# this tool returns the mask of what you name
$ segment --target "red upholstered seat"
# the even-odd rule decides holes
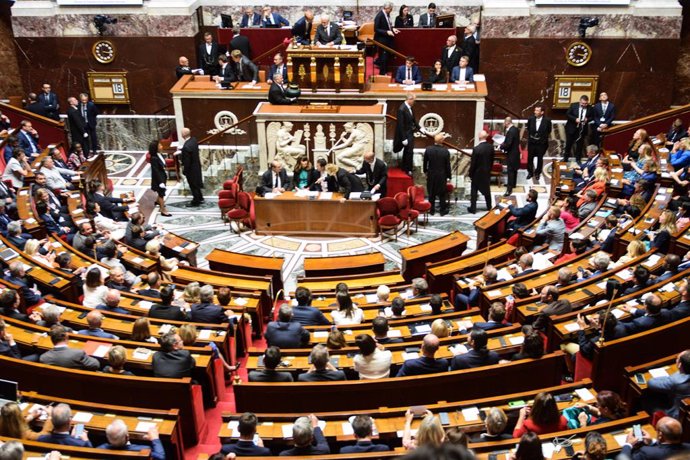
[[[240,233],[240,223],[253,229],[253,220],[252,216],[253,202],[252,198],[247,192],[239,192],[237,196],[237,206],[235,209],[231,209],[226,215],[229,221],[238,223],[238,233]]]
[[[385,226],[393,226],[397,227],[400,223],[401,219],[394,215],[386,215],[379,218],[379,224]]]
[[[218,205],[220,209],[222,219],[226,219],[227,213],[237,205],[238,185],[234,183],[230,184],[229,188],[219,191],[218,196]]]
[[[395,198],[383,197],[378,200],[377,203],[378,224],[382,235],[388,230],[392,230],[394,232],[396,241],[397,241],[397,228],[402,221],[399,215],[399,208]]]
[[[419,215],[419,211],[411,208],[410,198],[408,194],[404,192],[398,192],[394,198],[399,208],[399,215],[402,219],[406,221],[407,230],[407,234],[409,237],[410,231],[411,223],[415,222],[417,231],[417,222]]]
[[[424,223],[428,222],[428,214],[431,208],[431,203],[425,199],[424,190],[422,186],[410,186],[407,192],[410,198],[411,208],[415,210],[424,215]]]

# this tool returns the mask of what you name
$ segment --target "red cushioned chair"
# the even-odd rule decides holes
[[[230,222],[236,222],[238,226],[238,233],[241,233],[240,225],[244,224],[250,227],[252,226],[251,218],[252,198],[247,192],[239,192],[237,198],[237,207],[227,212],[227,217]]]
[[[418,223],[419,211],[415,210],[411,208],[411,202],[410,198],[408,194],[404,192],[398,192],[394,198],[398,205],[399,211],[399,216],[406,222],[407,232],[407,236],[411,235],[410,234],[411,223],[414,222],[415,224],[415,231],[419,230],[418,229]]]
[[[386,231],[393,230],[395,237],[395,241],[397,241],[397,229],[402,221],[399,215],[399,210],[398,205],[395,199],[390,197],[379,198],[377,202],[378,225],[382,234],[382,239]]]
[[[243,173],[244,169],[242,166],[238,166],[234,178],[226,180],[223,184],[223,188],[227,190],[235,183],[238,187],[238,191],[243,191]]]
[[[411,208],[415,210],[420,214],[424,214],[424,224],[428,223],[428,218],[429,212],[431,208],[431,203],[425,199],[424,190],[422,186],[409,186],[407,192],[410,198],[411,202]]]
[[[239,191],[237,183],[231,183],[227,189],[220,190],[218,194],[218,206],[220,209],[222,219],[227,222],[226,216],[229,211],[237,206],[237,200]]]

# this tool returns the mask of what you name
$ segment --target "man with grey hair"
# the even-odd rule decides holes
[[[532,253],[528,253],[521,255],[518,261],[519,277],[536,271],[533,267],[533,263],[534,259]]]
[[[300,374],[297,381],[304,382],[339,381],[346,380],[346,377],[343,371],[340,371],[330,362],[328,349],[323,344],[316,344],[313,348],[310,354],[311,366],[307,373]]]
[[[121,450],[138,452],[147,449],[151,449],[150,459],[159,460],[165,460],[165,452],[162,444],[159,438],[159,433],[156,426],[149,427],[146,437],[151,443],[152,446],[136,444],[131,444],[129,440],[128,428],[124,421],[120,419],[116,419],[107,426],[105,431],[108,442],[100,445],[96,448],[110,450]]]
[[[331,22],[330,15],[324,12],[320,17],[321,24],[317,27],[316,33],[314,41],[316,45],[330,47],[342,44],[342,35],[339,27]]]
[[[400,31],[396,28],[394,28],[390,18],[390,14],[393,8],[393,3],[387,0],[383,5],[381,10],[377,13],[374,19],[374,40],[390,48],[394,48],[394,38]],[[386,75],[388,71],[387,65],[390,53],[383,48],[379,48],[378,52],[379,56],[373,63],[379,67],[381,75]]]
[[[607,271],[609,266],[611,262],[610,255],[602,251],[599,251],[594,255],[590,261],[590,265],[591,265],[594,271],[588,270],[584,270],[582,273],[584,279],[599,275]]]
[[[377,289],[376,294],[378,303],[389,303],[390,289],[388,286],[384,285],[380,285]]]
[[[578,208],[577,213],[580,220],[586,219],[592,212],[596,208],[597,202],[597,192],[591,189],[584,192],[583,202]]]
[[[14,261],[9,266],[10,270],[8,275],[5,275],[4,279],[12,284],[19,286],[19,294],[24,300],[25,307],[33,306],[42,301],[42,294],[36,287],[32,279],[26,276],[26,271],[24,265],[21,261]]]
[[[268,94],[268,99],[271,104],[276,105],[288,105],[295,101],[297,98],[287,96],[285,91],[284,84],[284,78],[282,73],[275,73],[272,77],[272,82]]]
[[[298,348],[306,346],[309,342],[310,334],[298,321],[294,321],[292,307],[287,304],[281,304],[278,314],[278,320],[269,322],[266,329],[265,336],[268,346],[276,346],[280,348]]]
[[[119,304],[121,297],[120,291],[116,289],[109,289],[106,295],[104,304],[97,305],[95,308],[99,310],[115,313],[129,314],[129,311],[125,309],[119,307]]]
[[[37,322],[38,326],[49,328],[55,325],[62,325],[60,322],[60,317],[61,313],[59,308],[55,304],[45,303],[40,308],[40,313],[42,320]],[[71,328],[63,326],[67,332],[73,332]]]
[[[152,361],[152,366],[154,377],[175,378],[191,377],[193,369],[196,365],[195,359],[191,355],[190,351],[184,349],[184,344],[179,335],[175,332],[169,332],[161,337],[160,342],[161,350],[154,353]]]
[[[8,241],[19,249],[24,250],[25,245],[29,238],[25,238],[22,234],[22,229],[20,221],[13,221],[8,223],[7,228],[7,237]],[[26,236],[28,237],[31,235],[27,234]]]
[[[469,56],[469,61],[468,66],[472,68],[474,74],[478,73],[479,67],[479,47],[474,36],[477,30],[475,24],[470,24],[465,27],[462,48],[462,56]]]
[[[119,340],[119,337],[113,334],[106,332],[102,329],[103,315],[99,310],[91,310],[86,317],[88,328],[77,331],[77,334],[90,336],[99,338],[103,338],[115,340]]]
[[[487,131],[483,130],[478,133],[479,143],[473,148],[469,170],[468,174],[471,180],[470,197],[470,205],[467,211],[472,214],[476,213],[476,204],[479,191],[484,196],[486,204],[486,211],[491,210],[492,204],[490,185],[490,176],[494,158],[494,146],[487,141],[489,135]]]
[[[225,311],[218,305],[214,303],[214,290],[212,285],[203,285],[200,290],[200,303],[194,304],[191,306],[190,319],[193,322],[220,324],[224,322],[228,322],[229,318],[233,313],[229,310]]]
[[[295,447],[281,452],[279,456],[296,456],[319,455],[325,455],[330,454],[330,448],[319,424],[319,420],[313,413],[308,416],[298,418],[293,425],[293,439]]]
[[[412,283],[412,295],[410,299],[419,297],[428,296],[428,282],[423,278],[419,277],[412,279],[411,285]]]
[[[398,107],[396,126],[393,149],[394,153],[402,150],[402,156],[401,169],[410,176],[412,176],[413,167],[414,143],[414,135],[416,131],[423,132],[416,119],[413,112],[413,108],[416,98],[415,94],[410,92],[406,96],[406,100]]]
[[[562,251],[566,232],[565,224],[560,217],[561,211],[560,207],[556,206],[551,206],[540,222],[536,232],[538,236],[543,238],[550,251],[558,252]]]
[[[484,421],[486,430],[485,432],[471,439],[472,442],[480,442],[499,441],[513,438],[510,433],[504,433],[508,419],[506,415],[502,409],[493,406],[488,412]]]
[[[62,403],[54,407],[51,414],[51,420],[53,424],[53,430],[48,434],[42,435],[38,437],[37,441],[47,443],[81,447],[93,447],[88,438],[88,434],[85,429],[80,435],[76,437],[76,425],[70,434],[70,426],[72,417],[71,413],[71,409],[69,405]]]
[[[573,282],[575,278],[573,272],[570,268],[566,266],[559,269],[558,274],[557,283],[554,287],[561,288],[565,287]]]
[[[180,152],[180,158],[183,168],[183,172],[186,178],[192,194],[192,200],[188,206],[191,207],[198,207],[204,200],[202,192],[203,186],[203,180],[200,161],[198,141],[195,137],[191,136],[191,132],[189,128],[183,127],[181,131],[182,145]]]

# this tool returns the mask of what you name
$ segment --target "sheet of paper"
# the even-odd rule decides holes
[[[333,192],[321,192],[319,195],[319,199],[329,200],[333,198]]]
[[[632,278],[633,275],[627,268],[616,273],[616,275],[624,281],[626,281]]]
[[[146,349],[148,350],[135,350],[131,356],[135,359],[144,361],[147,360],[151,353],[150,350]]]
[[[474,74],[473,78],[475,82],[481,82],[485,81],[485,75],[483,74]]]
[[[367,294],[366,296],[365,294],[366,303],[377,303],[378,299],[377,295],[375,294]]]
[[[551,459],[553,456],[555,448],[555,446],[552,442],[548,442],[546,443],[542,443],[542,452],[545,459]]]
[[[171,331],[171,330],[173,326],[169,324],[165,324],[159,327],[159,334],[162,335],[166,334]]]
[[[576,389],[575,392],[582,402],[586,402],[593,401],[596,399],[589,389],[585,388],[579,388],[581,389]]]
[[[132,260],[133,263],[138,264],[142,264],[140,263],[144,262],[144,259],[140,257],[134,257]]]
[[[105,345],[99,345],[93,353],[92,356],[100,358],[104,358],[110,349],[112,345],[109,344]]]
[[[622,447],[625,445],[627,438],[627,434],[623,433],[623,434],[614,435],[613,437],[620,447]]]
[[[327,423],[325,420],[319,420],[318,423],[318,427],[321,428],[322,431],[324,431]]]
[[[351,436],[349,435],[354,435],[354,431],[352,425],[348,422],[343,422],[341,425],[343,434],[346,435]]]
[[[661,258],[661,256],[657,254],[653,254],[648,257],[646,261],[641,264],[644,265],[648,267],[651,267],[657,264],[657,263]]]
[[[246,298],[242,297],[238,297],[234,299],[233,303],[237,305],[242,306],[247,305],[248,302]]]
[[[617,309],[612,309],[611,312],[616,319],[618,319],[625,315],[625,312],[622,310],[615,308]]]
[[[240,435],[239,430],[238,432],[239,421],[235,420],[228,422],[227,426],[232,432],[231,436],[234,437],[239,437]]]
[[[287,439],[292,438],[293,425],[291,424],[285,424],[281,426],[281,427],[283,438]]]
[[[497,271],[497,276],[499,280],[501,280],[508,281],[513,279],[513,277],[509,271],[504,267]]]
[[[513,345],[519,345],[523,343],[524,341],[524,336],[520,335],[522,336],[509,337],[509,342]]]
[[[208,340],[210,339],[212,334],[212,330],[208,329],[204,329],[204,330],[199,331],[198,338],[202,340]]]
[[[361,198],[361,193],[363,192],[351,192],[349,196],[349,199],[352,200],[360,200]]]
[[[141,301],[136,305],[140,308],[145,310],[149,310],[151,308],[152,304],[152,302],[148,301]]]
[[[655,368],[649,370],[650,375],[654,378],[665,377],[670,376],[665,368]]]
[[[402,331],[399,329],[392,329],[387,331],[387,337],[392,338],[402,337]]]
[[[403,292],[399,293],[400,297],[406,300],[412,297],[413,295],[412,289],[408,289]]]
[[[502,295],[502,294],[501,290],[493,290],[487,292],[487,296],[491,298],[498,297]]]
[[[665,292],[671,292],[675,290],[675,285],[671,282],[670,282],[666,284],[661,288],[660,287],[660,291]]]
[[[421,304],[420,306],[420,310],[423,312],[427,313],[432,311],[432,309],[431,305],[427,304]]]
[[[329,333],[328,331],[314,331],[313,333],[313,337],[316,338],[327,338]]]
[[[463,344],[457,344],[449,349],[452,353],[454,357],[455,356],[462,354],[469,352],[468,351],[467,347]]]
[[[150,429],[155,427],[158,425],[154,422],[145,422],[141,421],[137,423],[137,424],[134,431],[146,433]]]
[[[419,353],[415,352],[403,352],[402,355],[404,360],[415,359],[419,357]]]
[[[467,421],[474,421],[479,420],[479,409],[476,407],[471,407],[469,408],[465,408],[461,411],[464,419]]]
[[[77,412],[73,415],[72,420],[76,423],[87,423],[93,418],[93,414],[86,412]]]
[[[574,332],[580,330],[580,329],[579,325],[575,322],[571,322],[573,323],[569,323],[564,326],[566,330],[570,332]]]
[[[431,331],[431,325],[427,324],[423,324],[415,327],[416,332],[419,333],[430,333]]]
[[[433,90],[440,91],[447,91],[448,87],[448,85],[446,84],[433,84],[432,86]]]
[[[473,326],[473,322],[469,320],[462,320],[460,321],[456,321],[456,324],[460,330],[470,330]]]

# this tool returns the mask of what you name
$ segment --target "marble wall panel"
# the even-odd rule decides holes
[[[10,6],[5,2],[0,2],[0,61],[2,64],[2,78],[0,78],[0,93],[6,97],[12,95],[22,95],[24,92],[17,62],[16,50],[13,44],[13,35],[10,17]]]
[[[192,16],[131,14],[110,14],[118,20],[117,24],[108,25],[104,37],[192,37],[198,32],[196,17]],[[15,37],[56,37],[79,36],[95,36],[99,33],[93,24],[93,14],[56,14],[58,15],[37,17],[27,16],[13,16],[12,20]]]

